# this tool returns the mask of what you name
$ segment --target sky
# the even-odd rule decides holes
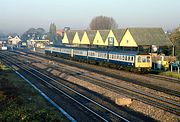
[[[0,0],[0,33],[14,33],[22,34],[30,28],[37,28],[41,27],[48,31],[50,23],[54,22],[58,29],[60,29],[68,26],[72,29],[85,29],[89,28],[89,24],[94,17],[102,15],[104,16],[113,17],[118,24],[119,28],[136,27],[161,27],[165,30],[170,30],[176,27],[180,26],[180,0]]]

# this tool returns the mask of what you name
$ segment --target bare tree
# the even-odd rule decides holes
[[[91,20],[90,26],[89,24],[90,28],[90,29],[94,30],[98,30],[99,28],[99,30],[108,29],[114,29],[118,28],[118,25],[115,20],[111,17],[102,16],[98,16],[96,17]]]
[[[178,60],[180,60],[180,27],[176,27],[178,28],[174,29],[170,35],[170,38],[172,42],[175,46],[175,53]]]

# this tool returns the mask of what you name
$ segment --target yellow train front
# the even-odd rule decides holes
[[[136,67],[139,71],[143,72],[146,71],[150,71],[152,67],[152,58],[150,54],[137,54],[135,58],[135,69]]]

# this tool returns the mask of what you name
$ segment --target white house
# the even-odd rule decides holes
[[[9,37],[8,38],[8,44],[13,45],[17,45],[20,41],[21,43],[21,39],[17,36],[13,37],[15,38]]]
[[[46,47],[44,46],[49,44],[49,40],[36,40],[30,39],[32,40],[27,40],[28,47],[35,47],[40,48],[44,48]]]

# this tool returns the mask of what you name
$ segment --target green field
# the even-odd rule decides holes
[[[47,122],[52,121],[57,122],[62,121],[64,122],[69,121],[68,119],[55,108],[49,103],[36,91],[25,81],[18,77],[14,72],[3,65],[1,65],[0,68],[0,117],[0,121],[3,122],[15,122],[24,121],[29,122],[33,121],[40,122]]]

